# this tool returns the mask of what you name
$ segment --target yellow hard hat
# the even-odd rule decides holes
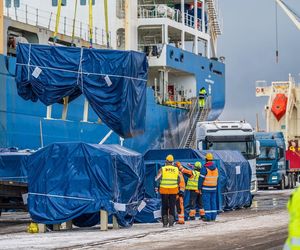
[[[166,157],[166,161],[171,162],[175,161],[174,160],[173,154],[172,156],[171,154]]]
[[[211,153],[207,153],[206,156],[206,160],[210,161],[213,160],[213,154]]]

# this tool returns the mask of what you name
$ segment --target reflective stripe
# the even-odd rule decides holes
[[[217,210],[205,210],[205,213],[217,213]]]
[[[167,188],[174,188],[178,187],[178,180],[179,172],[178,168],[170,165],[168,165],[163,167],[162,168],[162,172],[161,170],[162,175],[161,184],[160,182],[160,187]]]
[[[217,190],[217,188],[215,187],[202,187],[203,190]]]
[[[205,178],[205,175],[200,174],[201,177]]]
[[[200,174],[198,171],[191,171],[193,172],[193,176],[191,176],[188,180],[186,188],[188,190],[198,190],[198,182]]]
[[[292,246],[298,246],[296,247],[300,246],[300,238],[296,237],[298,238],[294,237],[291,237],[290,242]]]

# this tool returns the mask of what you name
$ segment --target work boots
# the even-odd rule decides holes
[[[169,216],[165,215],[162,217],[163,227],[167,227],[168,225],[168,217]]]
[[[173,227],[175,220],[174,216],[173,215],[169,215],[169,227]]]

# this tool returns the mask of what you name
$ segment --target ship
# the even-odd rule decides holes
[[[108,1],[107,7],[103,6],[103,1],[93,1],[93,14],[95,27],[73,17],[74,1],[62,1],[62,12],[69,14],[57,21],[57,1],[32,1],[26,0],[1,2],[0,11],[1,36],[0,41],[0,148],[38,149],[55,142],[81,141],[91,143],[119,144],[142,153],[150,149],[186,147],[190,145],[197,121],[216,120],[223,110],[225,103],[225,57],[217,57],[217,39],[222,30],[217,1],[213,0],[180,0],[176,1],[158,0],[118,0]],[[118,50],[131,50],[144,52],[147,56],[149,66],[146,97],[145,133],[131,138],[123,138],[113,131],[97,116],[85,98],[81,96],[72,101],[46,106],[39,101],[33,102],[20,98],[16,85],[16,50],[19,42],[66,46],[89,47],[91,42],[93,48],[108,48]],[[198,109],[198,93],[201,88],[205,88],[207,94],[205,108]],[[88,13],[87,1],[80,1],[76,7],[78,13]],[[103,22],[105,9],[109,21]]]

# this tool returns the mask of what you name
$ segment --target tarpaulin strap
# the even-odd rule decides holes
[[[95,73],[85,72],[81,71],[80,75],[89,75],[104,76],[115,77],[119,78],[123,78],[132,80],[141,81],[147,82],[147,80],[145,79],[133,77],[128,76],[116,75],[101,73]],[[64,72],[77,73],[79,74],[80,71],[76,71],[68,70],[57,68],[34,65],[31,65],[19,63],[16,63],[16,65],[25,66],[34,67],[38,67],[42,69],[44,69],[55,70]]]
[[[28,82],[30,78],[30,68],[31,64],[30,66],[31,56],[31,44],[29,44],[29,49],[28,62],[27,66],[28,70],[28,80],[27,78]]]
[[[30,193],[32,192],[28,193],[29,195],[44,196],[48,197],[61,198],[69,199],[80,200],[91,201],[95,201],[95,199],[89,198],[85,198],[70,196],[55,195],[51,194],[35,193]]]
[[[89,0],[89,34],[90,32],[89,36],[90,46],[92,49],[93,41],[93,13],[92,0]]]
[[[57,36],[59,25],[61,10],[62,0],[58,0],[58,4],[57,11],[56,20],[55,29],[54,36],[53,41],[54,39],[54,44],[55,44],[57,40]]]
[[[80,59],[78,71],[77,74],[78,72],[77,81],[77,85],[79,85],[79,78],[81,78],[80,81],[81,79],[82,94],[83,92],[83,86],[82,71],[82,63],[83,53],[83,49],[81,46],[80,55]]]
[[[235,193],[246,192],[250,191],[250,189],[246,190],[235,191],[222,193],[222,195],[227,194]]]

